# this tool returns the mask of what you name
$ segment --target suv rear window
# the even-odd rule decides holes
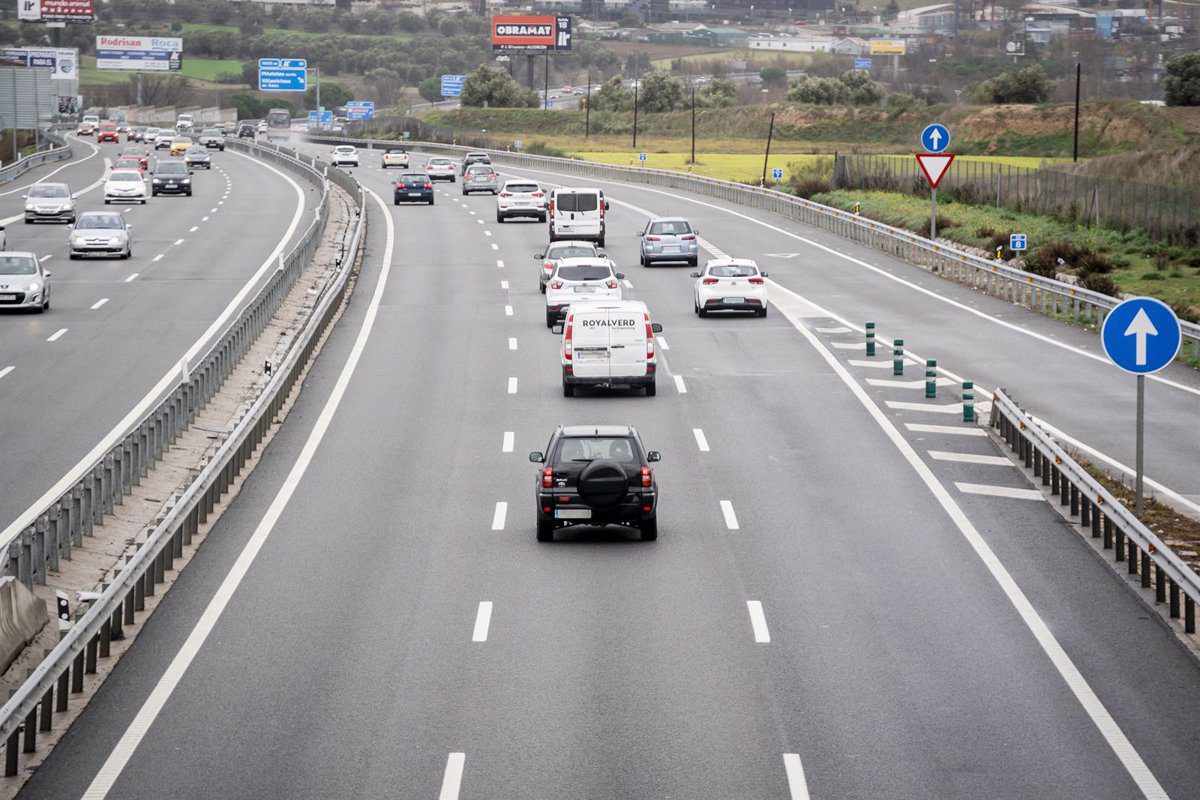
[[[536,184],[523,184],[509,183],[504,187],[506,191],[514,193],[531,193],[540,191],[540,187]]]
[[[545,257],[548,259],[559,259],[581,257],[595,257],[596,253],[593,248],[576,245],[567,245],[565,246],[555,246],[550,248]]]
[[[560,279],[575,281],[602,280],[612,277],[611,269],[606,266],[561,266],[556,273]]]
[[[559,443],[555,461],[559,463],[566,462],[584,462],[600,459],[611,459],[625,463],[640,463],[636,447],[632,439],[625,437],[606,437],[588,438],[564,437]]]
[[[567,212],[590,212],[598,209],[598,196],[594,193],[559,193],[556,197],[556,204],[557,210]]]
[[[171,162],[157,165],[155,169],[154,174],[158,176],[167,175],[165,176],[184,175],[188,174],[186,165],[178,162]]]
[[[690,225],[685,221],[666,221],[664,222],[656,222],[651,224],[649,233],[654,234],[681,235],[691,233]]]

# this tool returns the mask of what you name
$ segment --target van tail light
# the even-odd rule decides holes
[[[656,242],[661,240],[661,238],[657,236],[646,236],[643,238],[647,241],[649,241]]]
[[[605,285],[610,289],[614,289],[618,288],[618,284],[615,279],[607,281]]]
[[[513,194],[509,192],[500,192],[499,196],[504,198],[511,197],[514,195]]]
[[[749,279],[749,283],[755,285],[764,285],[764,280],[760,277],[753,277]]]
[[[680,237],[683,241],[692,241],[696,239],[696,236],[692,234],[688,234]]]
[[[573,351],[573,330],[572,317],[567,320],[564,336],[564,359],[568,361],[572,361]]]
[[[642,488],[650,488],[652,483],[652,472],[650,468],[646,466],[641,466],[641,484]]]
[[[563,282],[556,280],[550,283],[550,288],[557,290],[563,288]]]
[[[554,472],[553,467],[545,467],[542,472],[542,488],[553,488],[553,474]],[[643,481],[645,482],[645,477],[643,477]]]
[[[646,355],[648,360],[654,358],[654,338],[652,326],[648,314],[645,314]]]
[[[714,285],[718,283],[720,279],[713,277],[706,277],[702,280],[703,285]]]
[[[424,188],[428,189],[432,189],[432,183],[428,182],[424,183]]]

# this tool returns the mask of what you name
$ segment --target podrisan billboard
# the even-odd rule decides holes
[[[496,15],[491,18],[492,42],[492,52],[528,52],[569,51],[571,47],[571,18],[567,16],[534,16]]]
[[[139,71],[164,72],[181,70],[182,39],[173,37],[129,36],[120,36],[98,35],[96,41],[96,67],[101,70]]]

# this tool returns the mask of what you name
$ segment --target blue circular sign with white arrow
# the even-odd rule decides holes
[[[1182,338],[1179,320],[1169,306],[1155,298],[1139,297],[1120,302],[1105,318],[1101,333],[1103,347],[1110,359],[1121,369],[1136,374],[1148,374],[1160,371],[1174,360],[1181,346]]]
[[[921,135],[921,145],[928,151],[932,153],[940,153],[947,149],[950,143],[950,134],[947,128],[943,125],[939,123],[934,123],[925,127]]]

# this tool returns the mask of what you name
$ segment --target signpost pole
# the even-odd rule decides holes
[[[632,146],[635,151],[637,147],[637,131],[638,109],[638,91],[640,82],[636,77],[636,69],[635,72],[634,94],[633,117],[633,139]]]
[[[549,64],[549,51],[547,51],[545,55],[544,77],[543,106],[544,110],[549,108],[548,82]]]
[[[1144,417],[1145,395],[1145,375],[1137,374],[1136,423],[1135,483],[1135,512],[1138,517],[1142,517],[1144,509],[1144,491],[1143,482],[1144,454]]]
[[[773,126],[776,112],[772,112],[769,125],[769,129],[764,158],[761,186],[765,187],[766,176],[767,172],[770,151],[773,135]]]
[[[936,239],[937,233],[936,215],[937,211],[937,203],[936,199],[937,191],[936,187],[931,189],[931,212],[930,239],[932,240]]]
[[[695,124],[696,120],[696,91],[694,83],[692,87],[691,121],[691,158],[690,163],[694,165],[696,162],[695,148],[696,132]]]
[[[590,128],[590,111],[592,88],[592,81],[589,68],[588,75],[588,86],[587,93],[584,100],[585,108],[585,139],[589,138]]]

